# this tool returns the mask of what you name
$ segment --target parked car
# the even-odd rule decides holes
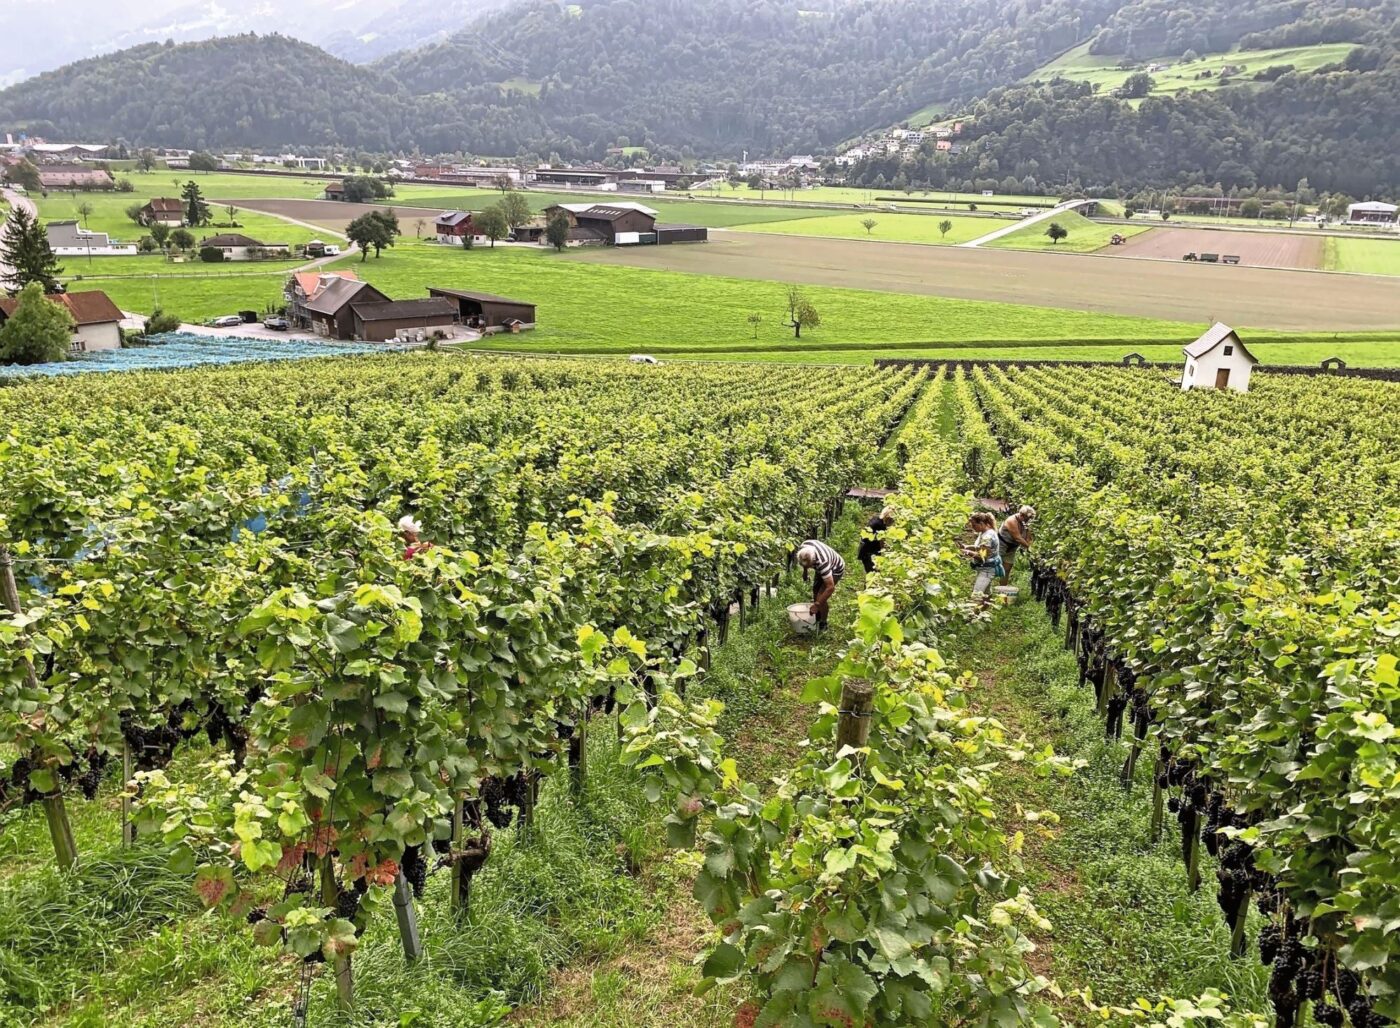
[[[229,315],[225,316],[220,316],[210,320],[207,324],[211,327],[225,328],[241,326],[244,322],[243,318],[238,315]]]
[[[635,354],[628,357],[629,362],[641,364],[656,365],[660,363],[657,359],[649,355],[639,354]]]
[[[341,254],[341,248],[337,245],[329,244],[324,246],[324,256],[337,256]]]
[[[289,324],[286,318],[279,316],[270,316],[263,321],[264,327],[271,330],[284,331],[289,328]]]

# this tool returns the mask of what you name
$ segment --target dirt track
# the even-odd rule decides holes
[[[1288,233],[1273,233],[1158,227],[1149,232],[1132,237],[1123,245],[1108,247],[1098,252],[1114,256],[1179,260],[1188,252],[1239,255],[1242,266],[1296,269],[1318,269],[1323,266],[1324,238]]]
[[[1400,328],[1400,280],[1275,269],[1141,260],[1127,261],[1100,256],[934,246],[730,232],[712,229],[710,243],[592,250],[576,254],[577,259],[691,273],[997,301],[1187,321],[1221,320],[1242,326],[1297,331],[1352,331]]]
[[[379,205],[308,199],[243,199],[236,201],[238,206],[308,223],[341,233],[350,222],[361,215],[385,208]],[[400,219],[401,227],[407,235],[413,235],[413,224],[421,218],[430,227],[442,210],[404,207],[395,209]]]

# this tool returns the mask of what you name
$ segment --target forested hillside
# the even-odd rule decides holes
[[[1365,194],[1393,187],[1400,142],[1395,112],[1398,0],[1208,0],[1188,6],[1157,0],[954,0],[932,6],[921,0],[585,0],[580,4],[522,0],[427,48],[400,51],[371,66],[357,66],[287,37],[245,35],[198,43],[146,45],[68,66],[0,92],[0,127],[62,137],[213,148],[288,147],[597,158],[621,139],[665,154],[702,156],[826,150],[855,135],[901,121],[929,104],[973,115],[961,154],[881,160],[855,170],[863,182],[1019,181],[1127,188],[1190,182],[1245,187],[1310,179],[1314,186]],[[1093,51],[1130,60],[1249,46],[1345,41],[1360,44],[1343,63],[1306,76],[1286,71],[1200,96],[1156,96],[1136,108],[1063,82],[1041,89],[1012,86],[1076,44],[1091,42]]]
[[[1227,50],[1237,44],[1244,49],[1266,48],[1359,40],[1369,33],[1393,25],[1398,10],[1395,0],[1256,0],[1247,4],[1231,0],[1194,0],[1188,5],[1175,0],[1130,0],[1108,19],[1090,47],[1091,53],[1147,57],[1178,56],[1191,49],[1203,54]]]
[[[393,55],[371,69],[359,69],[283,38],[250,36],[171,46],[148,45],[68,66],[0,93],[0,123],[47,122],[60,135],[196,146],[317,145],[506,153],[597,154],[619,137],[703,153],[819,148],[900,117],[936,97],[968,98],[1016,79],[1091,33],[1122,1],[951,0],[934,8],[915,0],[602,0],[567,6],[529,0],[484,19],[442,43]]]
[[[1393,57],[1386,68],[1311,75],[1288,74],[1265,90],[1238,89],[1145,99],[1137,109],[1118,99],[1094,94],[1084,82],[997,90],[970,109],[966,150],[956,155],[924,153],[908,161],[895,157],[867,162],[853,169],[853,180],[865,186],[894,184],[1006,188],[1005,177],[1015,178],[1018,189],[1081,190],[1097,195],[1148,187],[1191,186],[1251,189],[1276,186],[1290,189],[1305,177],[1313,188],[1358,196],[1393,196],[1400,191],[1400,120],[1394,113],[1393,97],[1400,95],[1400,65]]]

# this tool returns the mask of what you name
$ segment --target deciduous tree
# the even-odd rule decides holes
[[[1064,226],[1057,222],[1051,222],[1044,234],[1052,240],[1052,245],[1057,245],[1060,240],[1065,238],[1070,234]]]
[[[548,220],[546,227],[546,237],[549,243],[558,251],[562,251],[567,244],[571,229],[568,216],[562,211],[556,211]]]
[[[532,219],[533,215],[529,201],[522,193],[513,190],[504,194],[499,204],[509,226],[512,231],[526,224]]]
[[[941,238],[945,238],[948,233],[953,227],[953,222],[948,219],[944,219],[939,222],[938,227]]]
[[[801,338],[802,328],[818,328],[821,323],[821,316],[815,305],[799,286],[789,286],[787,295],[788,319],[784,324],[794,329],[795,338]]]
[[[879,224],[875,219],[867,217],[859,223],[864,227],[868,235],[872,234],[874,228]]]
[[[74,327],[74,322],[66,306],[45,296],[44,287],[38,281],[27,284],[21,291],[17,308],[0,329],[0,363],[37,364],[63,360],[67,354]]]
[[[508,233],[510,228],[506,215],[500,204],[493,204],[474,216],[473,220],[477,229],[491,240],[492,248],[498,239],[504,238]]]

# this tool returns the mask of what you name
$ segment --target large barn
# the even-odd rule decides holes
[[[436,287],[430,287],[428,291],[431,297],[444,299],[455,303],[461,324],[487,334],[505,331],[515,331],[535,328],[536,319],[536,304],[507,298],[488,293]]]
[[[543,211],[546,222],[558,212],[562,212],[568,217],[570,225],[569,243],[580,245],[633,245],[656,242],[656,211],[639,203],[628,201],[611,201],[592,204],[565,203],[551,206]]]

